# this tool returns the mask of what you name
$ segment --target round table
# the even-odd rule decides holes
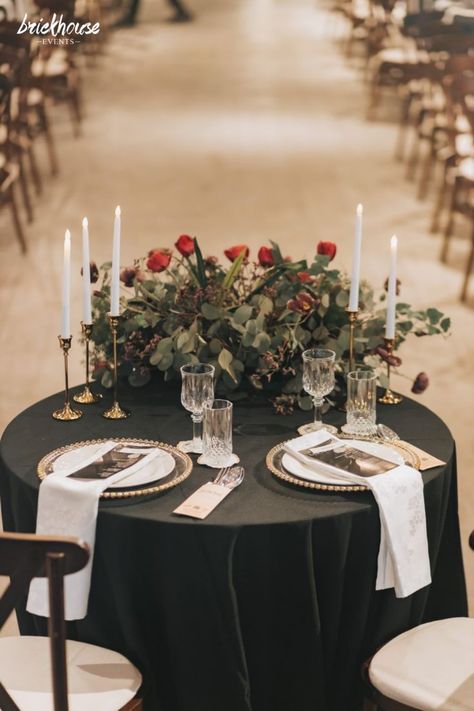
[[[361,708],[360,665],[376,648],[395,635],[426,620],[468,614],[458,527],[454,439],[443,422],[429,410],[407,398],[397,407],[379,406],[379,420],[394,428],[400,436],[445,461],[447,465],[423,472],[433,584],[405,599],[396,599],[393,590],[375,592],[376,567],[380,532],[378,510],[370,492],[337,493],[298,489],[277,479],[265,467],[265,454],[276,444],[293,436],[296,428],[311,416],[299,411],[290,416],[277,416],[267,403],[243,401],[234,407],[234,447],[247,471],[243,484],[228,496],[208,518],[202,521],[176,516],[172,512],[187,496],[212,477],[213,472],[197,465],[185,483],[159,496],[137,499],[103,501],[100,505],[88,617],[68,625],[68,636],[115,649],[129,657],[143,672],[145,708],[150,711],[345,711]],[[190,419],[178,404],[177,387],[154,384],[141,389],[122,388],[121,402],[133,411],[129,420],[116,422],[100,417],[110,394],[98,405],[84,406],[85,416],[75,423],[54,422],[50,413],[62,403],[60,393],[28,408],[8,425],[1,443],[1,489],[4,526],[7,530],[34,532],[38,489],[36,466],[41,457],[56,447],[84,439],[120,436],[152,438],[174,443],[190,434]],[[24,608],[18,611],[21,633],[45,633],[45,620],[28,614]],[[330,412],[327,421],[342,425],[343,413]]]

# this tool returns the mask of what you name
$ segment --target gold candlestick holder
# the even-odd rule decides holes
[[[118,383],[117,360],[117,331],[120,318],[119,316],[113,316],[109,314],[109,322],[112,334],[113,348],[113,382],[114,400],[112,406],[102,413],[104,418],[113,419],[124,419],[130,416],[130,411],[123,409],[118,402]]]
[[[355,367],[355,345],[354,341],[355,337],[355,330],[358,318],[359,310],[350,310],[349,307],[346,311],[348,315],[349,321],[349,372],[354,371]]]
[[[387,363],[387,374],[388,384],[384,394],[378,400],[381,404],[394,405],[399,404],[403,398],[399,395],[393,392],[390,388],[390,376],[391,368],[390,363]],[[385,347],[387,352],[389,356],[393,353],[395,342],[395,340],[391,338],[384,338]]]
[[[57,410],[52,413],[52,418],[62,421],[71,421],[76,420],[82,417],[83,413],[79,410],[72,408],[70,403],[69,394],[68,367],[68,355],[71,345],[72,337],[64,338],[61,336],[57,336],[63,353],[64,361],[65,385],[65,403],[63,408]]]
[[[86,374],[86,384],[82,391],[73,396],[74,401],[83,404],[92,404],[98,402],[102,398],[101,394],[92,392],[90,388],[90,375],[89,352],[89,348],[90,338],[92,333],[93,325],[81,322],[82,333],[85,339]]]

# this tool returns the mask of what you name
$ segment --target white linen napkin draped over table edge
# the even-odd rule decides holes
[[[120,442],[108,441],[96,450],[94,454],[73,466],[62,468],[46,477],[40,484],[37,516],[36,533],[44,535],[64,535],[78,537],[90,546],[90,558],[86,567],[80,571],[66,576],[64,581],[65,599],[65,620],[83,619],[87,614],[99,499],[102,492],[113,483],[126,478],[148,464],[153,459],[160,455],[160,449],[154,449],[137,463],[105,479],[87,481],[70,478],[69,475],[89,464],[115,447]],[[36,578],[31,581],[27,605],[28,613],[49,617],[48,578]],[[145,452],[150,448],[144,447]]]
[[[394,587],[396,596],[400,598],[406,597],[431,583],[430,562],[429,558],[423,488],[423,482],[420,472],[405,464],[396,466],[393,470],[369,477],[364,477],[337,469],[320,462],[313,461],[299,453],[300,450],[316,446],[328,439],[328,432],[324,430],[290,440],[285,445],[285,451],[296,459],[310,470],[324,470],[325,474],[339,484],[346,483],[362,484],[370,488],[378,505],[381,527],[381,535],[377,566],[376,591]],[[360,442],[360,448],[364,449],[364,442]],[[347,441],[339,440],[343,446]]]

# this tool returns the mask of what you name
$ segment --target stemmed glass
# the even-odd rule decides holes
[[[202,423],[204,406],[213,402],[214,396],[214,385],[213,381],[215,369],[213,365],[201,363],[185,365],[181,367],[182,382],[181,397],[181,402],[184,408],[190,412],[193,424],[193,439],[179,444],[182,451],[193,453],[202,453],[203,449],[202,438]]]
[[[324,400],[324,396],[328,395],[334,388],[335,384],[335,376],[334,371],[336,354],[333,350],[325,349],[316,348],[303,351],[303,389],[312,397],[314,404],[314,422],[299,428],[298,431],[301,435],[316,431],[323,428],[333,433],[337,432],[337,428],[330,425],[323,424],[322,417],[322,408]]]

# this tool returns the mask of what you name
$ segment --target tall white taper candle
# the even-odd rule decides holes
[[[71,235],[68,229],[65,233],[64,244],[63,280],[62,299],[61,330],[61,338],[70,338],[71,334],[70,319],[70,287],[71,265]]]
[[[361,251],[362,239],[362,226],[363,208],[362,204],[358,204],[356,211],[355,233],[353,255],[351,282],[349,305],[349,311],[357,311],[359,306],[359,294],[360,272]]]
[[[91,297],[90,266],[90,258],[89,239],[88,222],[87,217],[84,217],[82,223],[82,271],[83,299],[83,324],[92,324]]]
[[[393,235],[390,242],[390,269],[388,285],[387,304],[386,331],[384,336],[388,339],[395,339],[395,321],[396,299],[397,277],[397,250],[398,242],[397,237]]]
[[[121,230],[121,213],[120,206],[117,206],[115,212],[113,242],[112,269],[111,276],[111,301],[110,316],[119,316],[120,312],[119,302],[120,284],[120,252]]]

